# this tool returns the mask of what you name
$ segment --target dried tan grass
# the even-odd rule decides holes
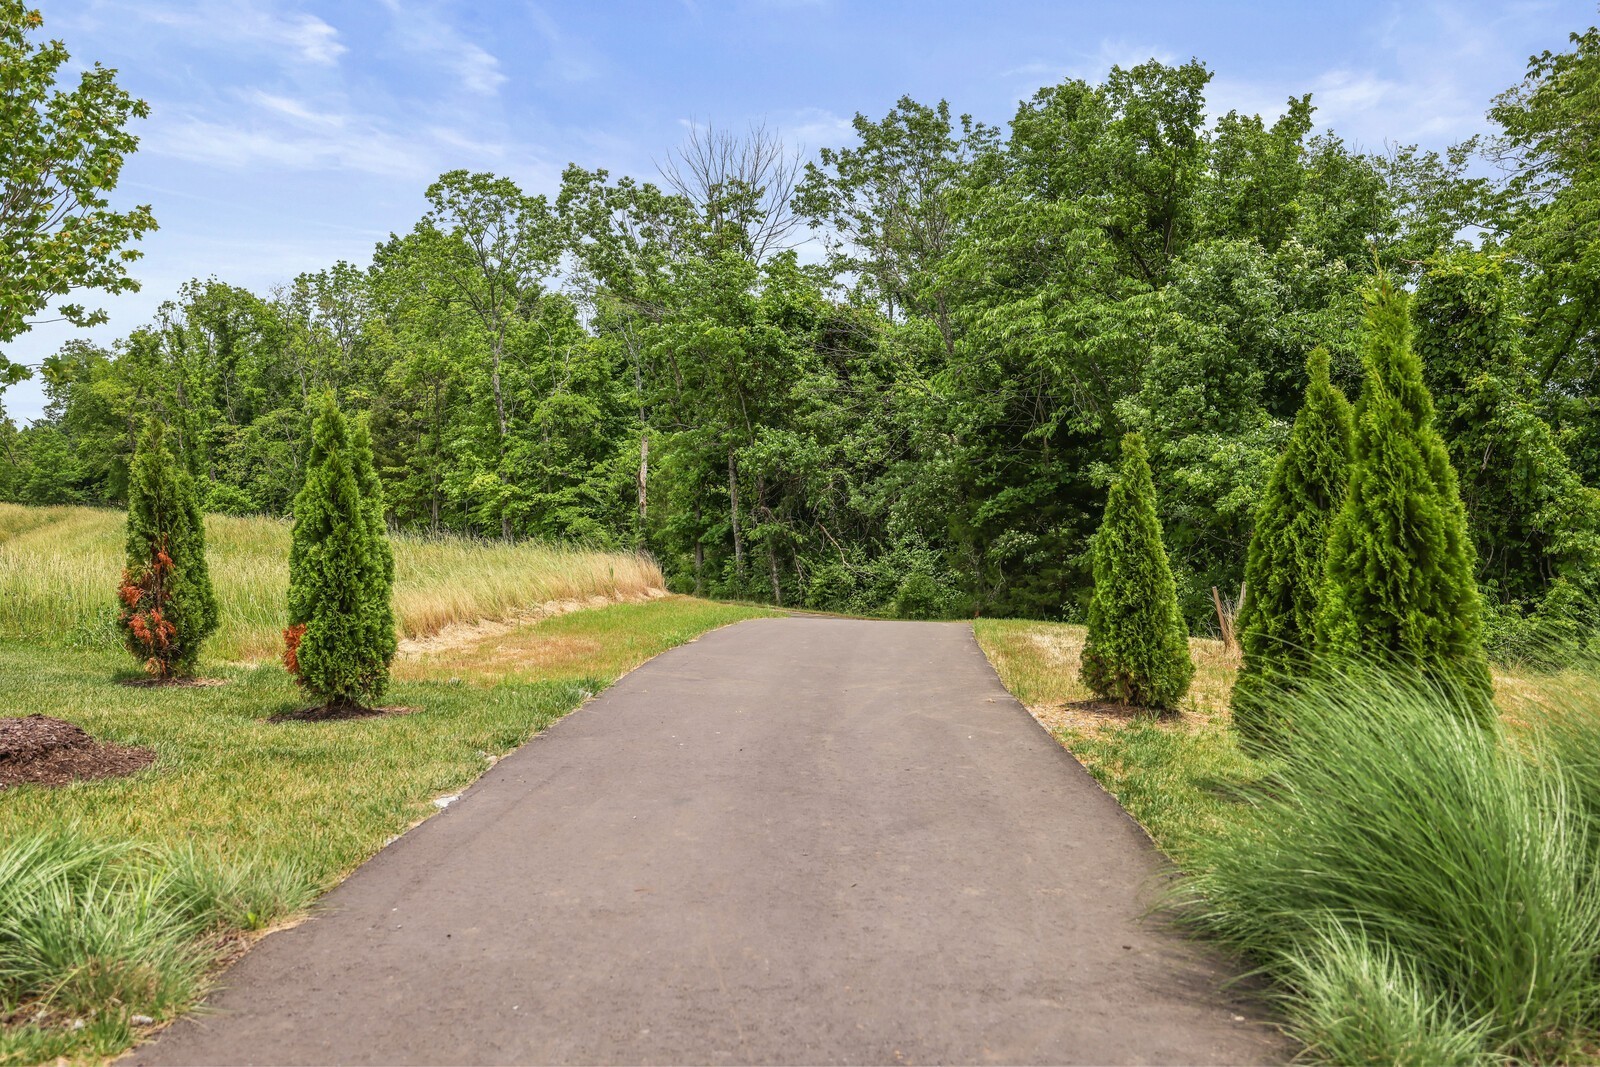
[[[403,536],[393,538],[396,558],[395,606],[400,638],[411,643],[449,630],[541,616],[548,605],[638,599],[666,592],[660,570],[649,557],[564,545]],[[33,508],[0,504],[0,635],[95,645],[115,642],[113,592],[122,564],[123,513],[109,510],[71,507]],[[208,556],[221,607],[221,629],[208,645],[208,654],[221,660],[250,662],[274,659],[280,652],[285,608],[290,524],[276,519],[208,516]]]

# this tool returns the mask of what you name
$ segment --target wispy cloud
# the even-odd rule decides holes
[[[824,108],[810,107],[774,117],[778,134],[790,151],[802,150],[808,153],[822,147],[832,147],[852,142],[856,136],[850,120]]]
[[[469,93],[484,96],[494,96],[508,80],[496,56],[468,38],[433,5],[409,0],[381,0],[393,17],[393,31],[398,44],[413,54],[425,58],[454,75],[460,87]]]
[[[1282,113],[1288,96],[1311,92],[1318,126],[1333,129],[1364,149],[1374,150],[1391,141],[1414,141],[1438,148],[1482,130],[1489,100],[1482,87],[1484,64],[1505,61],[1503,40],[1517,12],[1507,8],[1491,16],[1476,10],[1469,16],[1447,2],[1391,7],[1387,17],[1376,21],[1363,64],[1343,64],[1309,72],[1292,83],[1284,79],[1250,80],[1218,76],[1208,94],[1213,115],[1235,108],[1272,118]],[[1514,79],[1517,71],[1508,68],[1507,77]]]
[[[323,66],[335,65],[348,50],[340,40],[339,30],[318,16],[302,12],[281,12],[248,0],[223,0],[219,2],[183,5],[143,5],[126,12],[118,12],[173,30],[187,38],[270,52],[290,62]]]
[[[278,124],[246,125],[235,120],[217,121],[191,116],[161,126],[147,139],[147,150],[160,155],[228,170],[275,170],[298,171],[337,170],[416,180],[430,177],[430,160],[405,138],[370,126],[353,129],[342,120],[327,123],[323,130],[287,128]]]

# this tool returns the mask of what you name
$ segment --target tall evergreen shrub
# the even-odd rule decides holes
[[[1317,652],[1416,671],[1424,678],[1457,691],[1459,705],[1490,713],[1491,684],[1483,642],[1482,604],[1474,578],[1475,556],[1454,471],[1445,445],[1433,425],[1433,405],[1412,346],[1406,295],[1382,277],[1369,292],[1361,342],[1366,375],[1355,415],[1355,441],[1350,485],[1329,537],[1326,584],[1317,617]]]
[[[381,496],[365,428],[360,423],[353,434],[331,395],[323,397],[314,425],[305,483],[296,499],[290,563],[289,611],[285,663],[303,688],[328,706],[365,705],[379,700],[385,692],[395,644],[392,604],[393,557],[383,525]]]
[[[165,443],[163,423],[152,417],[140,442],[130,468],[125,567],[118,592],[121,608],[117,619],[129,651],[157,678],[185,677],[192,672],[203,640],[217,628],[218,609],[206,562],[204,522],[192,478],[183,470]]]
[[[394,576],[394,554],[388,538],[383,489],[376,471],[368,418],[364,414],[355,421],[351,437],[351,453],[359,490],[365,507],[370,541],[378,557],[380,567],[379,586],[382,594],[372,597],[368,620],[373,640],[381,645],[386,666],[391,662],[396,651],[395,624],[392,605],[392,592]]]
[[[1292,687],[1306,672],[1314,642],[1317,610],[1325,579],[1326,551],[1331,523],[1342,504],[1348,482],[1353,433],[1351,408],[1341,391],[1329,382],[1329,354],[1319,347],[1307,360],[1310,381],[1287,443],[1272,473],[1258,509],[1245,572],[1247,593],[1237,621],[1244,661],[1232,694],[1233,722],[1247,748],[1262,748],[1271,742],[1271,693]]]
[[[1088,611],[1088,635],[1082,656],[1081,681],[1101,697],[1137,706],[1170,709],[1186,695],[1193,672],[1187,637],[1157,515],[1155,493],[1143,436],[1132,432],[1122,439],[1123,465],[1109,492],[1103,520],[1092,545],[1094,588]]]

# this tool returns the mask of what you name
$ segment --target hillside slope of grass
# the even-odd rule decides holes
[[[448,626],[503,618],[551,601],[640,598],[666,591],[660,570],[648,557],[562,545],[520,544],[400,535],[394,538],[396,561],[395,607],[402,638],[426,637]],[[123,562],[123,512],[78,507],[39,508],[0,503],[0,637],[83,647],[114,647],[114,587]],[[221,627],[205,648],[207,660],[257,661],[275,658],[282,642],[290,526],[287,521],[262,517],[240,518],[212,515],[207,518],[208,556],[222,610]]]

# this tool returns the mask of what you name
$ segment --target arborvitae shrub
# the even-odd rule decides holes
[[[216,629],[218,618],[216,599],[207,568],[203,519],[192,478],[182,469],[165,443],[163,425],[152,417],[130,467],[125,570],[118,591],[121,608],[117,619],[129,651],[157,678],[182,677],[192,672],[203,640]]]
[[[391,604],[393,561],[383,523],[381,498],[364,427],[359,426],[353,435],[332,396],[325,396],[316,417],[304,485],[296,499],[290,564],[289,613],[284,662],[304,689],[328,706],[369,704],[383,697],[396,645]]]
[[[392,593],[394,577],[394,559],[392,547],[388,539],[383,490],[376,469],[367,417],[363,415],[356,420],[351,436],[351,452],[353,465],[365,509],[370,543],[378,556],[380,567],[376,589],[365,601],[367,612],[365,619],[369,640],[379,647],[386,672],[397,650],[395,619],[392,604]]]
[[[1088,611],[1088,634],[1082,656],[1081,681],[1103,698],[1137,706],[1171,709],[1186,695],[1193,672],[1186,633],[1156,511],[1155,493],[1143,437],[1133,432],[1123,437],[1121,470],[1110,488],[1103,521],[1092,546],[1094,588]]]
[[[1355,414],[1355,443],[1349,488],[1330,534],[1325,586],[1317,620],[1317,653],[1413,671],[1459,695],[1458,705],[1489,714],[1492,689],[1483,642],[1482,605],[1474,578],[1474,554],[1454,472],[1445,445],[1433,425],[1433,407],[1411,339],[1406,295],[1382,277],[1369,293],[1361,343],[1366,376]]]
[[[1308,359],[1310,382],[1283,453],[1274,468],[1258,509],[1245,572],[1247,593],[1237,623],[1244,660],[1232,694],[1233,721],[1246,748],[1260,749],[1270,745],[1275,732],[1272,721],[1273,693],[1292,687],[1306,672],[1314,643],[1317,609],[1325,579],[1326,550],[1331,522],[1342,504],[1348,482],[1353,433],[1351,409],[1342,392],[1329,382],[1329,354],[1319,347]]]

